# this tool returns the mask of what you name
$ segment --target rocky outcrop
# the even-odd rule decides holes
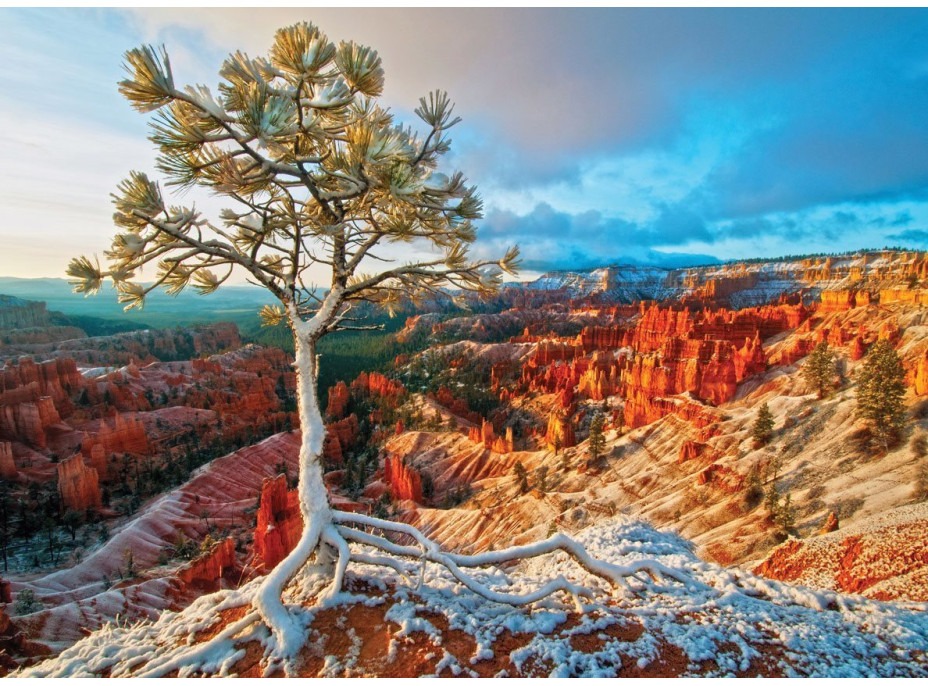
[[[219,542],[177,571],[177,578],[187,586],[211,586],[226,574],[233,570],[236,564],[235,549],[235,541],[231,536]]]
[[[557,412],[552,412],[549,416],[545,437],[545,441],[550,448],[556,450],[575,446],[577,442],[575,431],[573,425],[568,417],[561,413]]]
[[[36,363],[31,357],[25,357],[9,362],[0,370],[0,404],[9,392],[35,384],[36,396],[51,396],[55,402],[60,404],[68,400],[69,396],[83,387],[84,381],[73,359],[65,358]]]
[[[14,460],[12,450],[12,446],[10,442],[0,442],[0,478],[11,480],[16,479],[18,472]]]
[[[492,422],[488,422],[484,419],[480,428],[472,427],[469,432],[469,437],[471,441],[482,444],[487,448],[495,452],[502,454],[513,452],[514,446],[513,432],[511,427],[507,427],[506,431],[504,436],[497,436]]]
[[[838,530],[839,526],[839,522],[836,512],[831,511],[822,527],[819,531],[819,535],[822,535],[833,532]]]
[[[706,444],[691,440],[685,440],[681,445],[678,454],[678,463],[682,463],[696,459],[703,455],[707,448]]]
[[[254,556],[257,567],[266,571],[273,569],[295,546],[302,532],[302,520],[299,508],[297,492],[287,490],[286,476],[282,474],[276,477],[265,479],[262,486],[259,508],[257,514],[257,521],[254,537]]]
[[[151,446],[143,423],[134,417],[126,417],[118,413],[114,413],[111,426],[107,420],[100,420],[99,427],[96,434],[85,436],[81,448],[82,454],[89,459],[93,459],[93,451],[96,446],[101,446],[105,456],[115,453],[147,454],[151,452]]]
[[[46,429],[51,426],[60,423],[61,419],[52,397],[45,396],[26,401],[0,405],[0,438],[18,440],[29,444],[37,448],[43,448],[47,445]],[[28,396],[35,387],[34,383],[27,387],[19,390],[24,392]],[[4,394],[8,400],[10,394]]]
[[[58,490],[63,508],[70,510],[82,511],[100,508],[102,504],[97,471],[93,468],[86,465],[81,455],[78,454],[59,462],[57,467],[58,481]]]
[[[21,329],[35,327],[47,327],[50,323],[45,302],[30,301],[7,295],[0,295],[0,329]]]
[[[107,481],[109,478],[109,470],[107,452],[102,444],[96,444],[91,447],[89,459],[91,466],[96,470],[101,481]]]
[[[366,373],[362,372],[351,384],[351,391],[367,396],[380,398],[390,407],[396,406],[405,393],[405,389],[401,382],[389,378],[382,374],[377,372]]]
[[[391,498],[395,500],[409,500],[419,503],[423,503],[423,498],[420,473],[402,458],[387,456],[384,462],[384,481],[388,487]]]
[[[327,465],[340,465],[343,460],[344,453],[356,443],[359,431],[359,421],[354,413],[343,419],[326,425],[326,436],[324,444],[324,458]]]
[[[869,305],[871,301],[871,297],[869,292],[844,289],[842,290],[825,290],[821,292],[818,310],[821,313],[843,312],[857,307]]]
[[[928,306],[928,290],[920,289],[903,289],[885,289],[881,290],[879,296],[880,304],[884,305],[893,304],[915,305],[922,307]]]
[[[847,593],[859,594],[878,600],[904,600],[920,602],[928,602],[928,503],[919,503],[889,510],[872,516],[845,529],[840,529],[802,540],[791,539],[778,547],[753,571],[757,574],[777,580]]]
[[[916,361],[913,376],[913,386],[916,394],[920,396],[928,394],[928,350],[926,350],[920,358]]]
[[[335,385],[329,388],[328,393],[328,400],[326,414],[332,419],[340,419],[344,417],[350,400],[350,395],[348,387],[343,381],[338,381]]]

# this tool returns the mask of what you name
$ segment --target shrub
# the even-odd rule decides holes
[[[21,616],[36,612],[42,609],[43,605],[36,597],[34,593],[31,589],[24,589],[17,594],[17,598],[13,608],[14,613]]]

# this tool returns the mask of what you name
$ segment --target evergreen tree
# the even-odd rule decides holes
[[[514,465],[514,472],[520,486],[521,493],[527,493],[530,489],[530,488],[527,476],[527,471],[520,461]]]
[[[546,492],[548,488],[547,477],[547,472],[548,470],[546,466],[540,466],[536,471],[536,481],[538,490],[542,492]]]
[[[857,397],[857,410],[860,417],[870,422],[878,439],[887,447],[898,438],[904,423],[905,370],[897,353],[888,341],[882,340],[875,343],[868,352],[858,376]]]
[[[774,422],[773,416],[766,401],[759,409],[757,415],[752,431],[755,447],[759,447],[767,444],[772,437]]]
[[[804,364],[802,372],[804,378],[808,385],[816,391],[819,399],[824,398],[832,387],[836,373],[836,363],[835,354],[830,348],[827,342],[823,341],[817,345]]]

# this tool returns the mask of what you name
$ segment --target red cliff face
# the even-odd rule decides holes
[[[682,463],[696,459],[703,455],[707,448],[706,444],[691,440],[686,440],[681,444],[678,456],[678,463]]]
[[[326,413],[332,419],[340,419],[344,417],[350,398],[350,394],[347,385],[342,381],[340,381],[328,389],[328,401]]]
[[[918,289],[905,289],[885,289],[880,291],[879,300],[881,304],[902,304],[922,306],[928,306],[928,290]]]
[[[386,401],[390,407],[395,407],[405,393],[405,388],[400,382],[391,379],[377,372],[366,373],[362,372],[351,384],[351,391],[366,395],[380,398]]]
[[[692,409],[693,401],[677,397],[687,393],[704,402],[716,405],[732,400],[742,379],[766,371],[767,361],[762,340],[800,325],[809,318],[809,309],[782,298],[778,304],[739,310],[679,307],[643,303],[639,305],[640,316],[634,327],[612,326],[593,326],[584,328],[575,340],[542,340],[522,366],[520,384],[522,390],[560,394],[562,409],[572,414],[573,393],[584,399],[599,401],[618,394],[625,397],[625,422],[631,429],[652,422],[669,413],[700,415]],[[708,292],[723,296],[731,288],[742,290],[741,275],[735,274],[731,284],[725,285],[721,281],[704,284]]]
[[[387,456],[384,463],[384,481],[388,486],[391,497],[396,500],[411,500],[419,503],[423,502],[421,482],[421,477],[418,471],[407,464],[402,458]]]
[[[280,475],[274,478],[265,479],[262,486],[260,505],[257,514],[257,522],[254,537],[254,547],[255,561],[265,572],[275,567],[295,546],[302,532],[302,520],[299,508],[297,492],[287,490],[286,475]]]
[[[0,442],[0,478],[11,480],[15,479],[18,473],[13,456],[11,443],[7,442]]]
[[[77,369],[75,361],[69,358],[63,358],[37,363],[29,356],[9,363],[0,371],[0,392],[37,384],[38,395],[51,396],[56,403],[67,403],[70,394],[80,389],[83,385],[83,378]]]
[[[19,440],[38,448],[44,448],[47,442],[46,429],[60,422],[61,418],[51,396],[38,396],[40,391],[37,382],[31,382],[29,385],[3,393],[0,399],[0,438]]]
[[[354,445],[357,439],[359,430],[359,423],[356,414],[351,414],[346,418],[326,425],[326,437],[324,445],[324,458],[328,464],[336,465],[341,464],[345,452]]]
[[[545,437],[546,442],[551,449],[560,448],[567,448],[575,446],[577,442],[574,428],[569,418],[559,413],[552,413],[549,416]]]
[[[141,421],[133,417],[127,418],[116,412],[112,419],[112,426],[108,420],[101,420],[98,431],[95,435],[87,435],[82,442],[81,452],[85,457],[93,459],[93,451],[96,446],[101,446],[105,455],[120,453],[147,454],[151,452],[151,448],[145,428]]]
[[[855,361],[862,359],[866,351],[862,338],[858,335],[853,338],[849,345],[849,355],[852,360]]]
[[[505,436],[497,436],[492,422],[488,422],[484,419],[480,428],[472,427],[469,433],[469,437],[471,441],[482,444],[487,448],[503,455],[514,451],[514,442],[512,428],[510,427],[506,428]]]
[[[81,455],[78,454],[60,461],[57,466],[58,480],[58,489],[63,507],[70,510],[83,511],[93,508],[100,508],[102,504],[97,471],[91,467],[86,466]]]
[[[864,304],[869,304],[869,294],[859,293],[854,290],[826,290],[821,293],[821,301],[817,311],[823,313],[840,312],[849,310]],[[861,295],[859,304],[858,305],[857,295]]]
[[[235,542],[233,538],[229,537],[216,544],[208,551],[202,554],[178,570],[177,576],[186,586],[210,586],[225,574],[234,569],[236,563],[235,552]]]

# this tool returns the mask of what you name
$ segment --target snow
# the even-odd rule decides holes
[[[421,633],[439,647],[442,639],[435,624],[418,615],[426,612],[444,615],[450,629],[463,631],[477,641],[471,665],[493,657],[501,633],[526,634],[530,640],[512,653],[512,664],[518,669],[529,663],[549,665],[551,676],[617,676],[624,660],[645,667],[661,657],[662,645],[674,646],[707,676],[724,676],[748,669],[758,658],[781,668],[785,674],[824,677],[849,676],[928,676],[924,653],[928,648],[928,604],[885,603],[796,587],[699,561],[688,543],[673,533],[658,531],[641,522],[622,516],[582,531],[578,539],[593,556],[617,565],[632,565],[648,559],[692,575],[699,587],[665,584],[653,590],[638,585],[637,592],[613,598],[604,593],[585,603],[585,614],[572,614],[570,599],[550,599],[529,611],[485,600],[461,587],[442,566],[427,564],[422,587],[415,588],[399,578],[387,578],[395,587],[387,598],[387,618],[401,627],[393,641]],[[58,656],[25,671],[22,675],[51,677],[88,676],[109,669],[114,676],[128,676],[136,665],[141,667],[135,675],[165,673],[164,666],[183,666],[182,673],[229,673],[240,652],[242,640],[267,637],[266,628],[246,618],[226,628],[214,642],[189,647],[184,639],[219,609],[253,596],[262,578],[235,592],[222,592],[201,598],[182,613],[165,612],[157,621],[128,627],[109,625]],[[598,584],[563,553],[528,559],[507,573],[493,567],[473,572],[482,584],[522,594],[561,575],[594,588]],[[332,676],[363,670],[359,649],[352,648],[342,660],[331,656],[323,672]],[[442,656],[434,669],[468,672],[447,650],[435,650]],[[377,586],[385,571],[357,564],[352,572]],[[578,635],[601,636],[597,646],[581,652],[570,641]],[[610,638],[611,629],[641,627],[643,631],[633,641]],[[358,596],[342,592],[326,604],[358,603]],[[299,624],[310,622],[318,608],[302,609]],[[577,620],[573,627],[565,627],[570,616]],[[287,599],[309,596],[309,590]],[[238,644],[232,638],[241,631]],[[137,662],[143,655],[153,659]]]

